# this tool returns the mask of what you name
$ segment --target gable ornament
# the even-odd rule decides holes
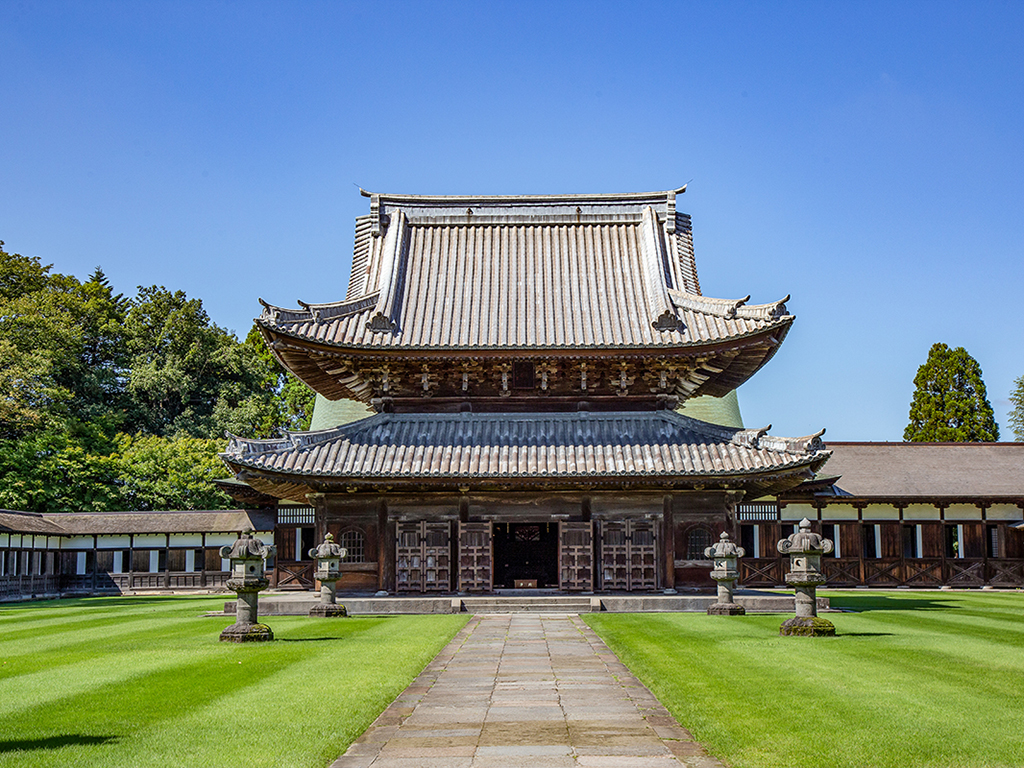
[[[655,320],[651,324],[654,329],[663,332],[668,332],[675,331],[681,333],[685,332],[685,323],[669,310],[667,309]]]
[[[397,329],[397,323],[387,317],[382,312],[377,312],[370,320],[366,322],[366,329],[373,333],[395,333]]]

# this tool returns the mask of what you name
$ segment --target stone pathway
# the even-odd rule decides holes
[[[577,615],[509,614],[475,616],[331,768],[569,768],[657,768],[668,767],[722,768],[723,764],[707,754]]]

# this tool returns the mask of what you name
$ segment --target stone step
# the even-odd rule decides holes
[[[599,609],[599,605],[594,608],[590,597],[528,597],[462,597],[463,611],[470,613],[539,613],[584,613]]]

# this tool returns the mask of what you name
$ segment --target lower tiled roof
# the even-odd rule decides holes
[[[931,443],[843,442],[829,444],[833,454],[825,474],[840,477],[831,485],[819,490],[821,494],[840,497],[900,499],[966,498],[1019,501],[1024,499],[1024,443]]]
[[[743,430],[712,425],[669,411],[641,412],[543,413],[381,414],[320,432],[296,433],[279,440],[256,441],[233,437],[222,457],[235,472],[257,471],[302,478],[340,478],[356,480],[417,479],[526,479],[753,476],[808,467],[818,469],[830,456],[817,435],[794,439],[770,437],[765,430]]]

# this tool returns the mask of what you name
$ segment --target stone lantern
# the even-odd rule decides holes
[[[256,642],[273,640],[273,634],[269,626],[258,623],[258,592],[268,587],[269,582],[265,575],[265,559],[276,555],[276,547],[264,545],[262,541],[253,537],[251,530],[245,530],[231,546],[222,547],[220,551],[221,557],[229,559],[231,566],[230,577],[225,586],[237,593],[236,610],[236,622],[221,633],[220,640],[234,642]]]
[[[722,532],[718,543],[705,549],[704,554],[714,562],[711,578],[717,582],[717,602],[710,605],[707,610],[708,615],[745,615],[745,609],[741,606],[734,603],[733,596],[734,585],[738,577],[737,560],[745,555],[745,550],[734,543],[727,532]]]
[[[316,562],[315,578],[321,582],[320,595],[320,602],[314,605],[309,612],[310,617],[328,617],[347,616],[347,609],[342,605],[336,604],[336,583],[340,577],[340,562],[347,554],[347,550],[334,542],[332,533],[327,533],[324,542],[318,546],[310,549],[308,553]]]
[[[786,582],[795,588],[795,617],[784,622],[780,629],[780,635],[823,636],[835,636],[835,628],[831,621],[817,617],[816,587],[826,582],[826,578],[820,569],[822,555],[833,551],[833,542],[810,530],[811,522],[805,518],[800,522],[798,532],[778,542],[778,551],[790,556],[790,571],[785,577]]]

